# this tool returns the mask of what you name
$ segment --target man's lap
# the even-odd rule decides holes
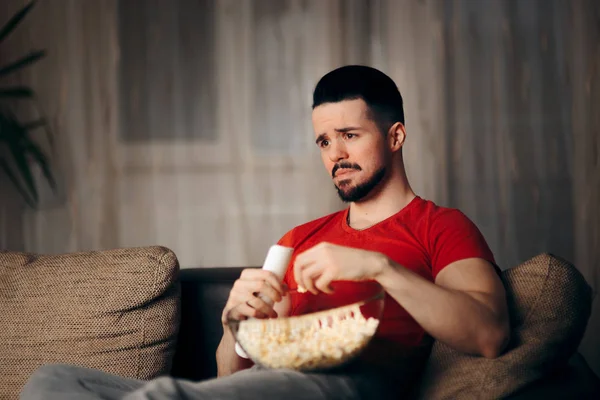
[[[80,400],[106,398],[121,398],[124,393],[131,392],[143,386],[147,382],[140,380],[132,379],[110,374],[99,370],[66,364],[48,364],[37,369],[31,376],[21,392],[21,399],[51,399]],[[79,390],[69,393],[70,390],[79,386]],[[102,398],[93,393],[102,391]]]
[[[123,378],[96,370],[68,365],[49,365],[41,368],[32,375],[21,395],[22,400],[32,400],[45,398],[68,399],[167,399],[180,398],[203,399],[232,399],[283,398],[287,400],[320,399],[360,399],[368,397],[383,398],[387,389],[382,382],[375,374],[355,368],[349,371],[339,370],[330,372],[304,373],[282,369],[277,370],[255,367],[225,377],[196,382],[166,377],[161,377],[151,381],[145,381]]]

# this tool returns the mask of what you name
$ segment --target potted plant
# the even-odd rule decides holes
[[[51,135],[48,125],[44,119],[23,122],[19,119],[15,111],[17,101],[23,100],[30,101],[35,100],[35,93],[30,87],[22,85],[2,85],[2,81],[7,76],[33,64],[45,56],[46,52],[42,50],[36,50],[0,67],[0,172],[6,175],[29,206],[36,208],[39,199],[37,187],[31,167],[33,163],[38,164],[44,176],[52,189],[56,190],[56,184],[46,156],[39,145],[34,141],[31,135],[32,131],[42,128],[46,130],[50,144],[52,144]],[[29,12],[36,1],[32,1],[15,14],[0,30],[0,45],[10,35]]]

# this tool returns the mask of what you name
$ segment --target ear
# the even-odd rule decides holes
[[[391,126],[388,132],[388,143],[390,150],[394,152],[400,150],[403,146],[406,137],[406,133],[404,125],[399,122],[397,122]]]

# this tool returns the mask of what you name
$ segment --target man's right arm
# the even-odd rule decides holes
[[[235,351],[235,340],[232,333],[228,328],[224,328],[224,333],[217,349],[216,356],[218,377],[221,377],[229,375],[240,370],[250,368],[253,364],[251,360],[239,357]]]
[[[216,352],[217,370],[219,378],[253,366],[253,361],[238,356],[235,350],[235,340],[232,332],[226,324],[227,315],[230,311],[236,313],[235,318],[251,317],[256,318],[264,318],[288,315],[290,306],[289,295],[286,295],[282,285],[270,271],[252,269],[243,271],[239,280],[235,283],[222,315],[223,335]],[[273,308],[259,298],[258,293],[261,293],[271,298],[275,302]]]

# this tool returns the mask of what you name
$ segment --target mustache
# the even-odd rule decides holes
[[[340,168],[345,169],[355,169],[360,171],[362,169],[361,168],[358,164],[354,164],[346,162],[342,162],[337,164],[333,167],[331,174],[332,174],[332,178],[335,177],[335,174]]]

